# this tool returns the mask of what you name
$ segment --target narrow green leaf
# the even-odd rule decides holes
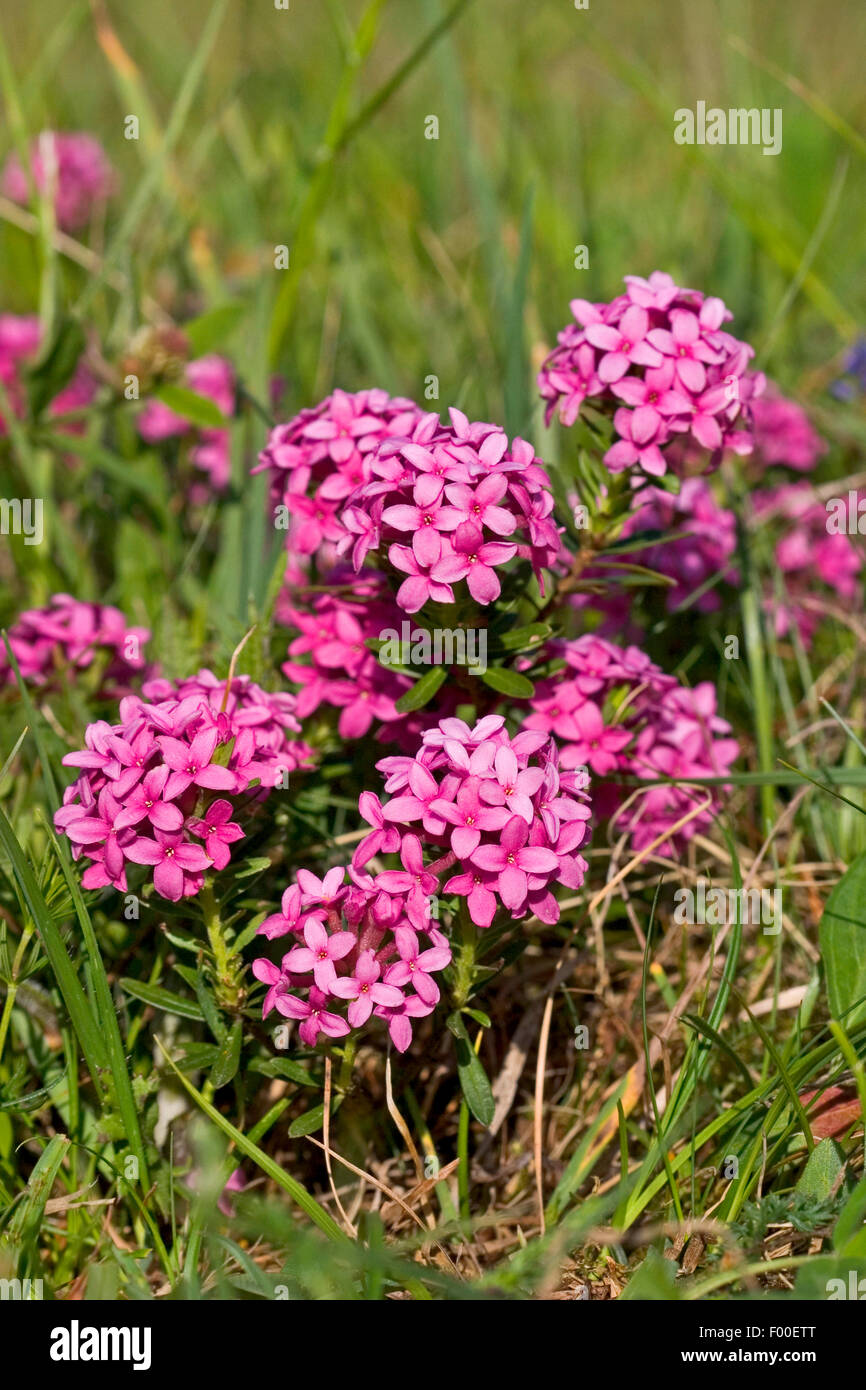
[[[828,897],[819,928],[819,943],[825,971],[828,999],[833,1016],[843,1022],[848,1030],[866,1018],[866,852],[854,860]]]
[[[161,402],[178,415],[194,424],[203,428],[227,428],[229,422],[213,401],[175,383],[163,383],[155,389],[154,394]]]
[[[125,977],[118,981],[124,992],[135,998],[164,1012],[203,1022],[204,1015],[198,1002],[183,998],[160,987]]]
[[[90,1073],[99,1094],[104,1098],[104,1071],[108,1063],[104,1040],[98,1022],[70,961],[58,927],[52,918],[32,870],[4,813],[0,810],[0,841],[11,863],[15,883],[22,905],[33,919],[63,998]]]
[[[497,692],[513,698],[530,698],[534,693],[534,685],[529,679],[519,673],[503,667],[490,667],[480,675],[484,683]]]
[[[240,1062],[242,1036],[240,1019],[235,1021],[227,1033],[221,1045],[211,1073],[211,1083],[216,1091],[229,1083],[237,1073]]]
[[[401,713],[413,712],[425,706],[438,690],[445,680],[446,673],[443,667],[436,667],[425,673],[396,703],[396,708]]]
[[[458,1074],[463,1094],[470,1111],[477,1121],[486,1127],[491,1124],[495,1110],[495,1102],[490,1083],[483,1066],[471,1043],[461,1014],[457,1011],[448,1018],[447,1025],[455,1038],[457,1055]]]

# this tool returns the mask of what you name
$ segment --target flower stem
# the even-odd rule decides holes
[[[217,999],[221,1006],[236,1013],[243,1001],[244,993],[240,981],[243,965],[233,953],[225,935],[218,904],[211,884],[206,880],[200,894],[200,901],[204,922],[213,956]]]

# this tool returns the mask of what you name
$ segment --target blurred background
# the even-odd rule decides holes
[[[47,0],[31,8],[2,0],[0,18],[27,133],[49,128],[92,131],[106,145],[121,187],[104,236],[119,270],[129,273],[131,297],[103,291],[92,305],[117,348],[139,319],[142,288],[180,319],[239,296],[255,310],[233,347],[249,358],[267,337],[269,366],[285,376],[287,409],[313,402],[337,383],[353,389],[372,384],[421,398],[429,374],[439,378],[439,401],[528,430],[535,360],[566,320],[571,297],[610,298],[625,274],[661,269],[729,302],[738,335],[756,343],[760,365],[806,398],[820,386],[864,319],[864,47],[866,9],[850,0],[817,6],[810,0],[673,0],[664,6],[619,0],[576,10],[571,1],[447,0],[289,0],[285,10],[266,0],[112,3]],[[756,147],[677,146],[673,111],[700,101],[719,106],[783,108],[783,150],[773,159]],[[25,313],[39,301],[39,259],[33,236],[3,225],[2,309]],[[290,269],[274,271],[276,245],[289,246]],[[124,117],[139,117],[140,139],[124,140]],[[588,247],[589,268],[574,268],[577,245]],[[173,148],[160,163],[161,141],[168,130]],[[124,228],[145,179],[145,198]],[[4,142],[10,148],[8,85]]]

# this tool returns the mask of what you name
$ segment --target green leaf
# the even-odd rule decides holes
[[[471,1043],[461,1014],[457,1011],[448,1018],[447,1025],[456,1040],[458,1074],[463,1094],[470,1111],[477,1121],[486,1127],[491,1124],[495,1110],[495,1102],[488,1077]]]
[[[816,1145],[809,1157],[795,1190],[801,1195],[815,1202],[824,1202],[834,1195],[842,1180],[845,1168],[845,1157],[843,1151],[837,1142],[830,1138],[825,1138]]]
[[[38,1239],[46,1204],[63,1160],[69,1150],[70,1140],[66,1135],[57,1135],[51,1139],[41,1154],[30,1175],[24,1196],[15,1209],[8,1226],[7,1238],[12,1247],[25,1247],[28,1243]]]
[[[23,908],[29,913],[36,927],[62,995],[92,1078],[101,1095],[104,1091],[103,1073],[108,1064],[104,1040],[98,1021],[84,992],[67,953],[59,928],[53,919],[32,870],[4,813],[0,810],[0,841],[10,861],[15,885]]]
[[[866,1018],[866,854],[861,854],[851,865],[829,895],[819,927],[819,942],[826,975],[828,999],[833,1016],[843,1022],[848,1031]]]
[[[226,341],[245,313],[246,306],[240,303],[232,302],[216,307],[182,325],[182,330],[191,345],[193,357],[202,356],[224,346]]]
[[[241,1031],[241,1023],[238,1018],[226,1034],[221,1046],[212,1070],[210,1080],[215,1091],[229,1083],[237,1073],[240,1062],[242,1036]]]
[[[122,977],[119,983],[124,992],[164,1012],[200,1021],[205,1017],[198,1002],[183,998],[161,987],[144,983],[128,977]]]
[[[121,1036],[116,1007],[90,914],[84,901],[75,869],[65,846],[61,844],[51,823],[46,820],[44,825],[68,886],[84,941],[91,984],[113,1084],[114,1094],[123,1128],[133,1154],[138,1159],[140,1180],[146,1190],[149,1184],[146,1156],[130,1074],[127,1065],[126,1050]]]
[[[496,637],[494,644],[496,648],[506,651],[523,651],[529,648],[538,646],[547,638],[551,636],[553,629],[549,623],[537,622],[514,629]]]
[[[438,690],[445,680],[446,673],[443,667],[436,667],[424,674],[396,703],[396,709],[401,713],[407,713],[415,711],[425,706]]]
[[[486,685],[499,693],[515,698],[530,698],[534,693],[534,684],[524,676],[510,669],[501,667],[491,667],[480,675]]]
[[[227,428],[229,422],[213,401],[190,390],[172,383],[163,383],[155,389],[153,394],[165,405],[181,417],[202,428]]]
[[[839,1215],[833,1235],[834,1246],[842,1255],[861,1256],[866,1257],[866,1178],[862,1178],[851,1193]]]
[[[78,320],[68,318],[60,323],[58,330],[47,352],[29,374],[27,382],[27,391],[32,419],[37,419],[49,403],[67,386],[73,375],[86,345],[84,333]]]
[[[294,1138],[301,1137],[315,1132],[323,1127],[324,1119],[324,1104],[319,1104],[309,1110],[292,1122],[289,1128],[289,1137]]]
[[[316,1082],[300,1063],[287,1058],[274,1058],[272,1059],[255,1059],[249,1063],[248,1070],[268,1077],[291,1080],[301,1085],[316,1086]]]
[[[673,1260],[665,1259],[654,1247],[650,1247],[646,1257],[634,1273],[620,1298],[627,1301],[676,1301],[680,1296],[676,1285],[677,1267]]]

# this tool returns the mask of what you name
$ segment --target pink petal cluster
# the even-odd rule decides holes
[[[625,276],[626,291],[606,304],[576,298],[570,305],[576,321],[558,334],[558,345],[543,364],[538,380],[548,422],[557,409],[563,425],[573,425],[585,401],[612,416],[616,439],[603,458],[611,473],[633,467],[654,478],[664,475],[673,459],[668,445],[679,444],[679,455],[690,445],[711,452],[711,462],[717,463],[724,448],[747,454],[753,445],[748,418],[749,403],[763,388],[763,378],[747,369],[754,350],[721,328],[733,316],[720,299],[677,286],[669,275],[656,271],[648,278]]]
[[[144,685],[144,698],[129,696],[120,701],[118,725],[100,721],[87,726],[84,749],[64,756],[63,763],[83,771],[66,791],[54,825],[71,840],[74,858],[85,857],[91,861],[82,878],[85,889],[111,885],[125,893],[127,863],[151,866],[156,893],[173,902],[200,892],[206,870],[226,867],[230,845],[244,836],[243,826],[258,801],[310,756],[306,746],[287,737],[299,730],[291,694],[263,692],[248,676],[236,676],[229,687],[205,669],[178,683],[159,678]]]
[[[386,777],[385,792],[396,794],[381,807],[382,825],[374,821],[372,835],[361,842],[352,864],[363,869],[383,828],[393,826],[401,831],[404,872],[387,871],[376,879],[377,885],[409,891],[409,852],[417,869],[416,834],[404,834],[406,826],[416,827],[426,849],[436,855],[434,884],[444,870],[453,871],[440,891],[465,897],[472,922],[488,928],[500,906],[516,919],[532,913],[549,924],[559,919],[559,907],[551,888],[557,883],[580,887],[587,864],[577,851],[587,835],[590,811],[580,778],[560,769],[557,745],[548,735],[525,729],[512,738],[501,715],[487,715],[471,728],[461,719],[448,717],[423,733],[416,757],[390,756],[376,764]],[[420,926],[429,920],[428,886],[409,892],[407,915]],[[434,874],[432,864],[422,873]]]
[[[95,664],[100,670],[100,695],[116,699],[129,691],[130,683],[148,670],[143,651],[151,634],[146,628],[130,626],[121,611],[111,606],[79,601],[66,594],[56,594],[45,607],[22,612],[8,631],[8,639],[24,680],[37,686],[49,686],[68,678],[68,667],[81,672]],[[15,674],[3,644],[0,648],[0,683],[15,684]]]
[[[623,539],[649,531],[656,531],[677,536],[672,540],[661,540],[641,550],[630,552],[625,558],[630,562],[642,565],[675,580],[674,585],[666,590],[666,602],[669,609],[678,607],[706,582],[721,573],[727,583],[736,583],[737,572],[729,563],[736,549],[736,518],[733,512],[719,505],[705,478],[689,477],[683,480],[678,495],[655,488],[646,488],[635,494],[632,514],[623,529]],[[696,600],[694,607],[701,612],[716,611],[720,606],[719,596],[714,586]]]
[[[327,576],[333,592],[318,593],[308,601],[285,590],[278,608],[279,620],[299,633],[289,644],[287,661],[282,667],[284,674],[300,688],[297,700],[297,716],[307,718],[324,704],[340,710],[338,730],[342,739],[364,738],[374,721],[387,724],[401,719],[395,702],[411,685],[409,678],[385,668],[365,643],[371,638],[380,638],[383,630],[399,628],[400,615],[383,576],[370,570],[358,578],[344,566]],[[355,593],[344,592],[351,586]]]
[[[448,965],[452,956],[446,936],[436,927],[438,895],[464,897],[470,918],[478,927],[488,927],[500,907],[515,919],[533,913],[549,924],[558,920],[559,907],[551,889],[555,882],[578,887],[588,866],[578,851],[586,836],[590,811],[578,778],[559,770],[554,741],[529,732],[510,738],[501,716],[488,716],[470,728],[460,719],[446,718],[424,733],[416,757],[392,756],[381,761],[388,801],[366,791],[359,799],[359,811],[371,829],[358,846],[349,869],[333,868],[321,880],[305,869],[283,895],[280,912],[267,917],[258,930],[270,940],[293,934],[297,942],[277,965],[264,957],[253,962],[253,974],[268,986],[262,1016],[273,1010],[300,1022],[300,1039],[313,1046],[321,1034],[335,1039],[365,1025],[372,1014],[386,1021],[393,1044],[402,1053],[412,1041],[412,1020],[431,1014],[441,994],[433,976]],[[372,871],[383,856],[399,856],[398,866]]]
[[[159,400],[155,399],[147,402],[138,419],[139,434],[147,443],[157,443],[168,438],[194,435],[195,440],[188,453],[194,465],[208,474],[211,486],[218,491],[224,491],[229,484],[231,472],[230,447],[230,432],[228,428],[196,426]],[[211,354],[186,363],[183,385],[189,390],[213,402],[227,419],[234,414],[236,401],[235,373],[231,363],[221,356]]]
[[[26,410],[26,396],[22,371],[38,353],[41,341],[41,329],[39,321],[35,316],[20,316],[3,313],[0,317],[0,381],[16,417],[22,418]],[[48,413],[50,417],[59,417],[90,404],[96,395],[97,382],[82,360],[78,364],[69,382],[49,404]],[[70,433],[81,432],[82,423],[67,421],[62,423],[63,430]],[[8,432],[6,423],[0,414],[0,437]]]
[[[301,1041],[313,1047],[321,1035],[337,1039],[364,1027],[372,1016],[384,1020],[397,1051],[405,1052],[411,1041],[413,1020],[432,1014],[441,994],[434,977],[451,962],[451,950],[445,937],[429,920],[421,927],[406,914],[407,893],[386,890],[367,875],[349,868],[350,884],[345,884],[345,867],[330,869],[321,880],[307,870],[298,870],[297,879],[283,894],[280,912],[269,916],[258,930],[269,939],[292,935],[296,943],[283,956],[279,966],[263,956],[253,961],[253,975],[268,986],[263,1003],[263,1018],[275,1007],[280,1014],[298,1022]],[[430,873],[431,893],[437,879]]]
[[[252,473],[269,472],[272,504],[285,506],[293,521],[287,533],[287,548],[295,555],[308,556],[344,538],[347,533],[340,516],[346,497],[371,478],[370,464],[377,448],[386,438],[408,436],[423,413],[410,399],[390,397],[383,389],[367,389],[353,394],[338,390],[314,407],[302,411],[290,421],[274,427]]]
[[[543,588],[543,569],[554,567],[561,555],[560,529],[553,518],[554,500],[548,475],[530,444],[518,437],[510,442],[500,426],[470,421],[459,410],[450,409],[450,426],[443,426],[436,415],[422,416],[409,437],[383,442],[370,462],[371,478],[348,496],[340,520],[347,534],[337,540],[337,551],[350,551],[356,571],[360,569],[368,554],[384,551],[398,578],[397,603],[406,613],[417,613],[427,602],[454,603],[454,585],[465,580],[471,598],[485,607],[498,598],[502,588],[497,570],[516,556],[529,561]]]
[[[633,851],[637,853],[711,796],[711,803],[662,844],[657,853],[673,856],[697,833],[707,829],[722,800],[725,789],[662,785],[644,790],[595,780],[628,773],[642,780],[725,776],[740,751],[727,723],[717,715],[715,691],[709,681],[689,690],[664,673],[637,647],[622,648],[593,634],[550,644],[550,655],[565,660],[565,669],[537,684],[523,728],[559,740],[563,769],[587,769],[593,780],[592,802],[593,814],[609,820],[617,834],[627,834]]]
[[[37,190],[44,194],[50,187],[54,188],[55,217],[58,227],[67,232],[75,232],[86,226],[94,210],[105,203],[114,191],[116,182],[112,168],[102,147],[94,137],[84,133],[56,133],[46,130],[34,139],[30,151],[30,173]],[[0,184],[3,194],[17,203],[26,205],[31,200],[27,177],[17,154],[12,153],[6,163]]]
[[[863,563],[862,551],[849,535],[840,531],[828,531],[828,510],[807,482],[799,482],[752,494],[752,505],[759,524],[784,523],[784,533],[775,545],[775,559],[782,576],[784,596],[780,599],[773,587],[767,591],[765,607],[773,622],[777,636],[786,637],[795,627],[804,646],[810,646],[820,619],[822,585],[831,590],[846,607],[861,594]],[[866,491],[857,493],[859,503],[866,504]]]
[[[797,403],[783,395],[773,383],[768,382],[764,394],[752,404],[752,424],[755,452],[759,461],[765,465],[781,464],[805,472],[810,471],[827,449],[827,444],[816,432],[804,410]]]

